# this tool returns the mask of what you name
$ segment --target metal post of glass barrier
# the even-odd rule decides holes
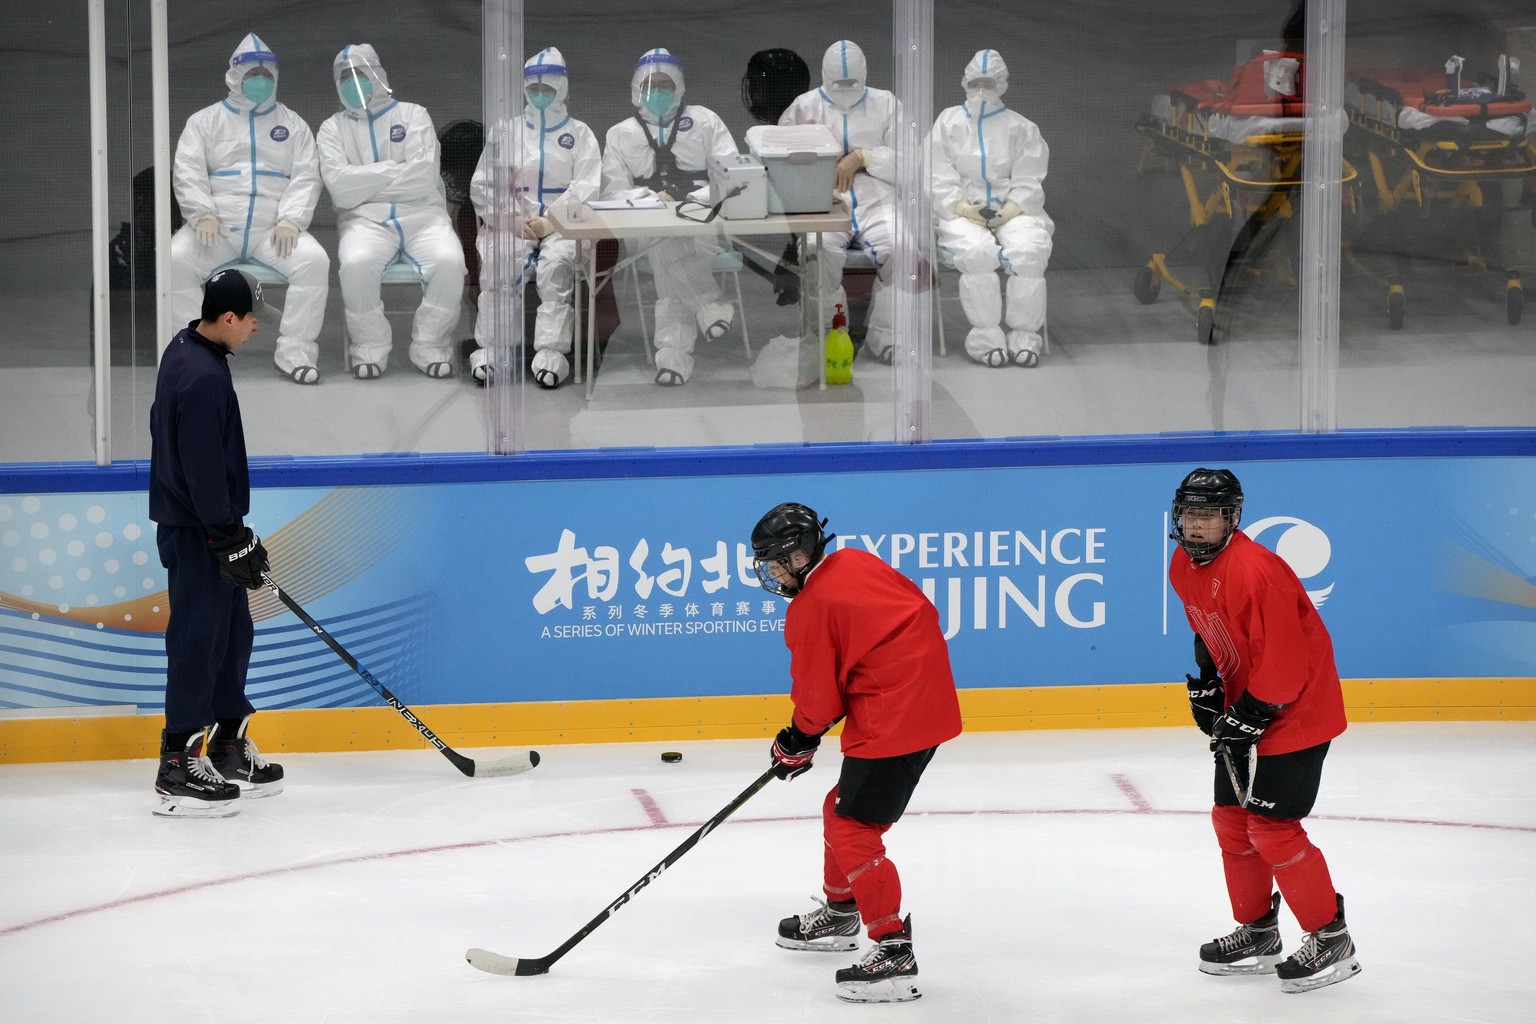
[[[491,377],[487,385],[487,453],[495,455],[515,454],[526,447],[523,434],[524,302],[516,258],[517,239],[511,216],[514,210],[514,169],[521,132],[518,123],[522,112],[523,0],[485,0],[483,11],[483,92],[485,147],[483,158],[488,162],[493,186],[490,218],[482,228],[486,234],[481,271],[479,303],[490,303],[491,351]]]
[[[1305,433],[1331,432],[1337,429],[1337,391],[1343,170],[1345,10],[1347,0],[1307,0],[1304,96],[1308,98],[1303,156],[1303,181],[1299,328],[1300,430]]]
[[[933,0],[893,0],[893,91],[899,104],[895,138],[896,177],[894,222],[895,268],[885,286],[891,290],[895,342],[893,364],[894,440],[898,443],[919,443],[930,439],[934,258],[933,223],[927,150],[932,111]]]

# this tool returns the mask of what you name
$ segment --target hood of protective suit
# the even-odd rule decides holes
[[[657,48],[646,52],[639,60],[631,79],[631,103],[643,119],[655,122],[667,120],[673,117],[681,106],[685,88],[685,82],[681,62],[665,48]],[[647,109],[644,102],[644,82],[651,74],[664,74],[675,83],[675,91],[671,105],[660,116]]]
[[[254,33],[250,33],[242,40],[231,55],[225,78],[229,93],[228,101],[239,110],[248,110],[256,106],[242,91],[242,84],[247,74],[254,68],[259,67],[270,73],[274,83],[273,95],[261,105],[265,106],[275,100],[278,74],[278,56]]]
[[[393,100],[386,74],[375,50],[370,44],[348,44],[339,52],[333,62],[333,82],[336,86],[340,98],[343,75],[350,69],[356,69],[372,84],[372,90],[366,104],[368,111],[377,111],[389,105]],[[350,112],[356,112],[363,108],[351,106],[342,98],[343,110]]]
[[[557,48],[551,47],[541,51],[526,62],[523,69],[523,88],[526,101],[528,87],[537,84],[549,86],[555,90],[555,98],[549,106],[541,110],[530,102],[525,103],[525,115],[532,124],[538,125],[542,114],[544,124],[555,125],[566,118],[569,83],[566,65],[562,54]]]
[[[967,65],[962,75],[962,88],[966,91],[967,101],[973,108],[978,103],[984,101],[988,109],[1004,106],[1001,97],[1007,91],[1008,72],[1005,60],[997,51],[988,49],[977,52]],[[977,89],[972,84],[980,80],[991,80],[997,84],[994,90]]]
[[[841,109],[848,110],[863,100],[867,91],[867,65],[864,53],[857,44],[847,40],[841,40],[831,45],[824,54],[822,65],[822,93],[825,99]],[[850,79],[857,82],[857,89],[839,90],[833,83]]]

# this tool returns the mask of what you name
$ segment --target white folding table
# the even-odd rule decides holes
[[[837,201],[828,213],[771,216],[759,219],[729,220],[719,217],[706,223],[677,215],[675,202],[660,209],[595,210],[583,205],[573,221],[570,208],[558,200],[546,212],[559,234],[578,243],[579,258],[585,257],[588,304],[585,326],[586,397],[591,398],[595,382],[596,328],[595,306],[597,290],[611,285],[618,272],[644,255],[644,249],[621,256],[614,266],[599,276],[597,268],[597,241],[608,239],[672,238],[677,237],[718,238],[761,255],[776,265],[780,254],[767,252],[744,240],[750,236],[793,235],[809,240],[814,235],[817,254],[823,251],[823,233],[851,230],[851,216]],[[814,261],[803,259],[795,270],[800,279],[802,337],[817,338],[828,322]],[[815,324],[808,324],[807,286],[815,291]],[[690,217],[707,216],[708,208],[688,203]],[[826,389],[825,361],[819,358],[821,388]],[[576,353],[577,382],[581,383],[581,353]]]

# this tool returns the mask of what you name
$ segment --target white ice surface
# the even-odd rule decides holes
[[[151,817],[151,761],[0,766],[0,1020],[17,1024],[509,1022],[663,1022],[880,1021],[1396,1024],[1530,1021],[1536,982],[1529,960],[1536,938],[1536,724],[1356,725],[1333,747],[1311,831],[1344,894],[1364,973],[1349,982],[1305,995],[1282,995],[1274,978],[1208,978],[1194,969],[1198,944],[1232,927],[1207,814],[1211,772],[1194,729],[972,734],[944,747],[888,841],[913,917],[923,999],[903,1006],[853,1007],[834,999],[831,973],[853,956],[786,952],[772,945],[777,919],[808,908],[819,888],[821,796],[835,778],[836,752],[825,751],[810,775],[768,787],[540,978],[481,975],[462,960],[471,945],[519,957],[550,953],[757,777],[766,764],[766,740],[545,747],[542,766],[517,778],[465,779],[433,751],[283,756],[289,790],[225,820],[169,821]],[[1287,948],[1299,941],[1294,919],[1281,912]],[[661,764],[660,750],[681,749],[682,764]]]

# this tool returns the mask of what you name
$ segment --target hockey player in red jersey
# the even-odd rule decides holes
[[[1172,499],[1172,538],[1178,542],[1168,576],[1195,633],[1195,657],[1201,677],[1187,676],[1192,713],[1215,753],[1215,804],[1212,814],[1237,930],[1200,947],[1200,971],[1215,975],[1277,973],[1284,992],[1304,992],[1349,979],[1361,970],[1345,921],[1343,897],[1336,892],[1323,853],[1313,845],[1301,823],[1314,806],[1329,745],[1347,726],[1330,636],[1302,584],[1284,560],[1238,530],[1244,497],[1238,480],[1229,470],[1200,468],[1186,476]],[[1283,959],[1277,912],[1282,897],[1307,935],[1297,951]]]
[[[824,801],[824,901],[810,912],[781,921],[776,944],[787,949],[846,951],[857,949],[860,919],[874,944],[858,964],[836,972],[837,997],[852,1002],[891,1002],[918,999],[910,917],[902,916],[900,878],[886,854],[882,836],[900,817],[938,745],[961,733],[961,715],[945,642],[935,607],[915,584],[871,553],[851,548],[824,553],[833,536],[824,533],[825,520],[804,505],[786,502],[761,518],[752,535],[756,571],[765,589],[790,599],[784,638],[791,653],[793,719],[776,737],[770,753],[780,779],[792,779],[808,770],[823,733],[842,720],[842,773]]]

